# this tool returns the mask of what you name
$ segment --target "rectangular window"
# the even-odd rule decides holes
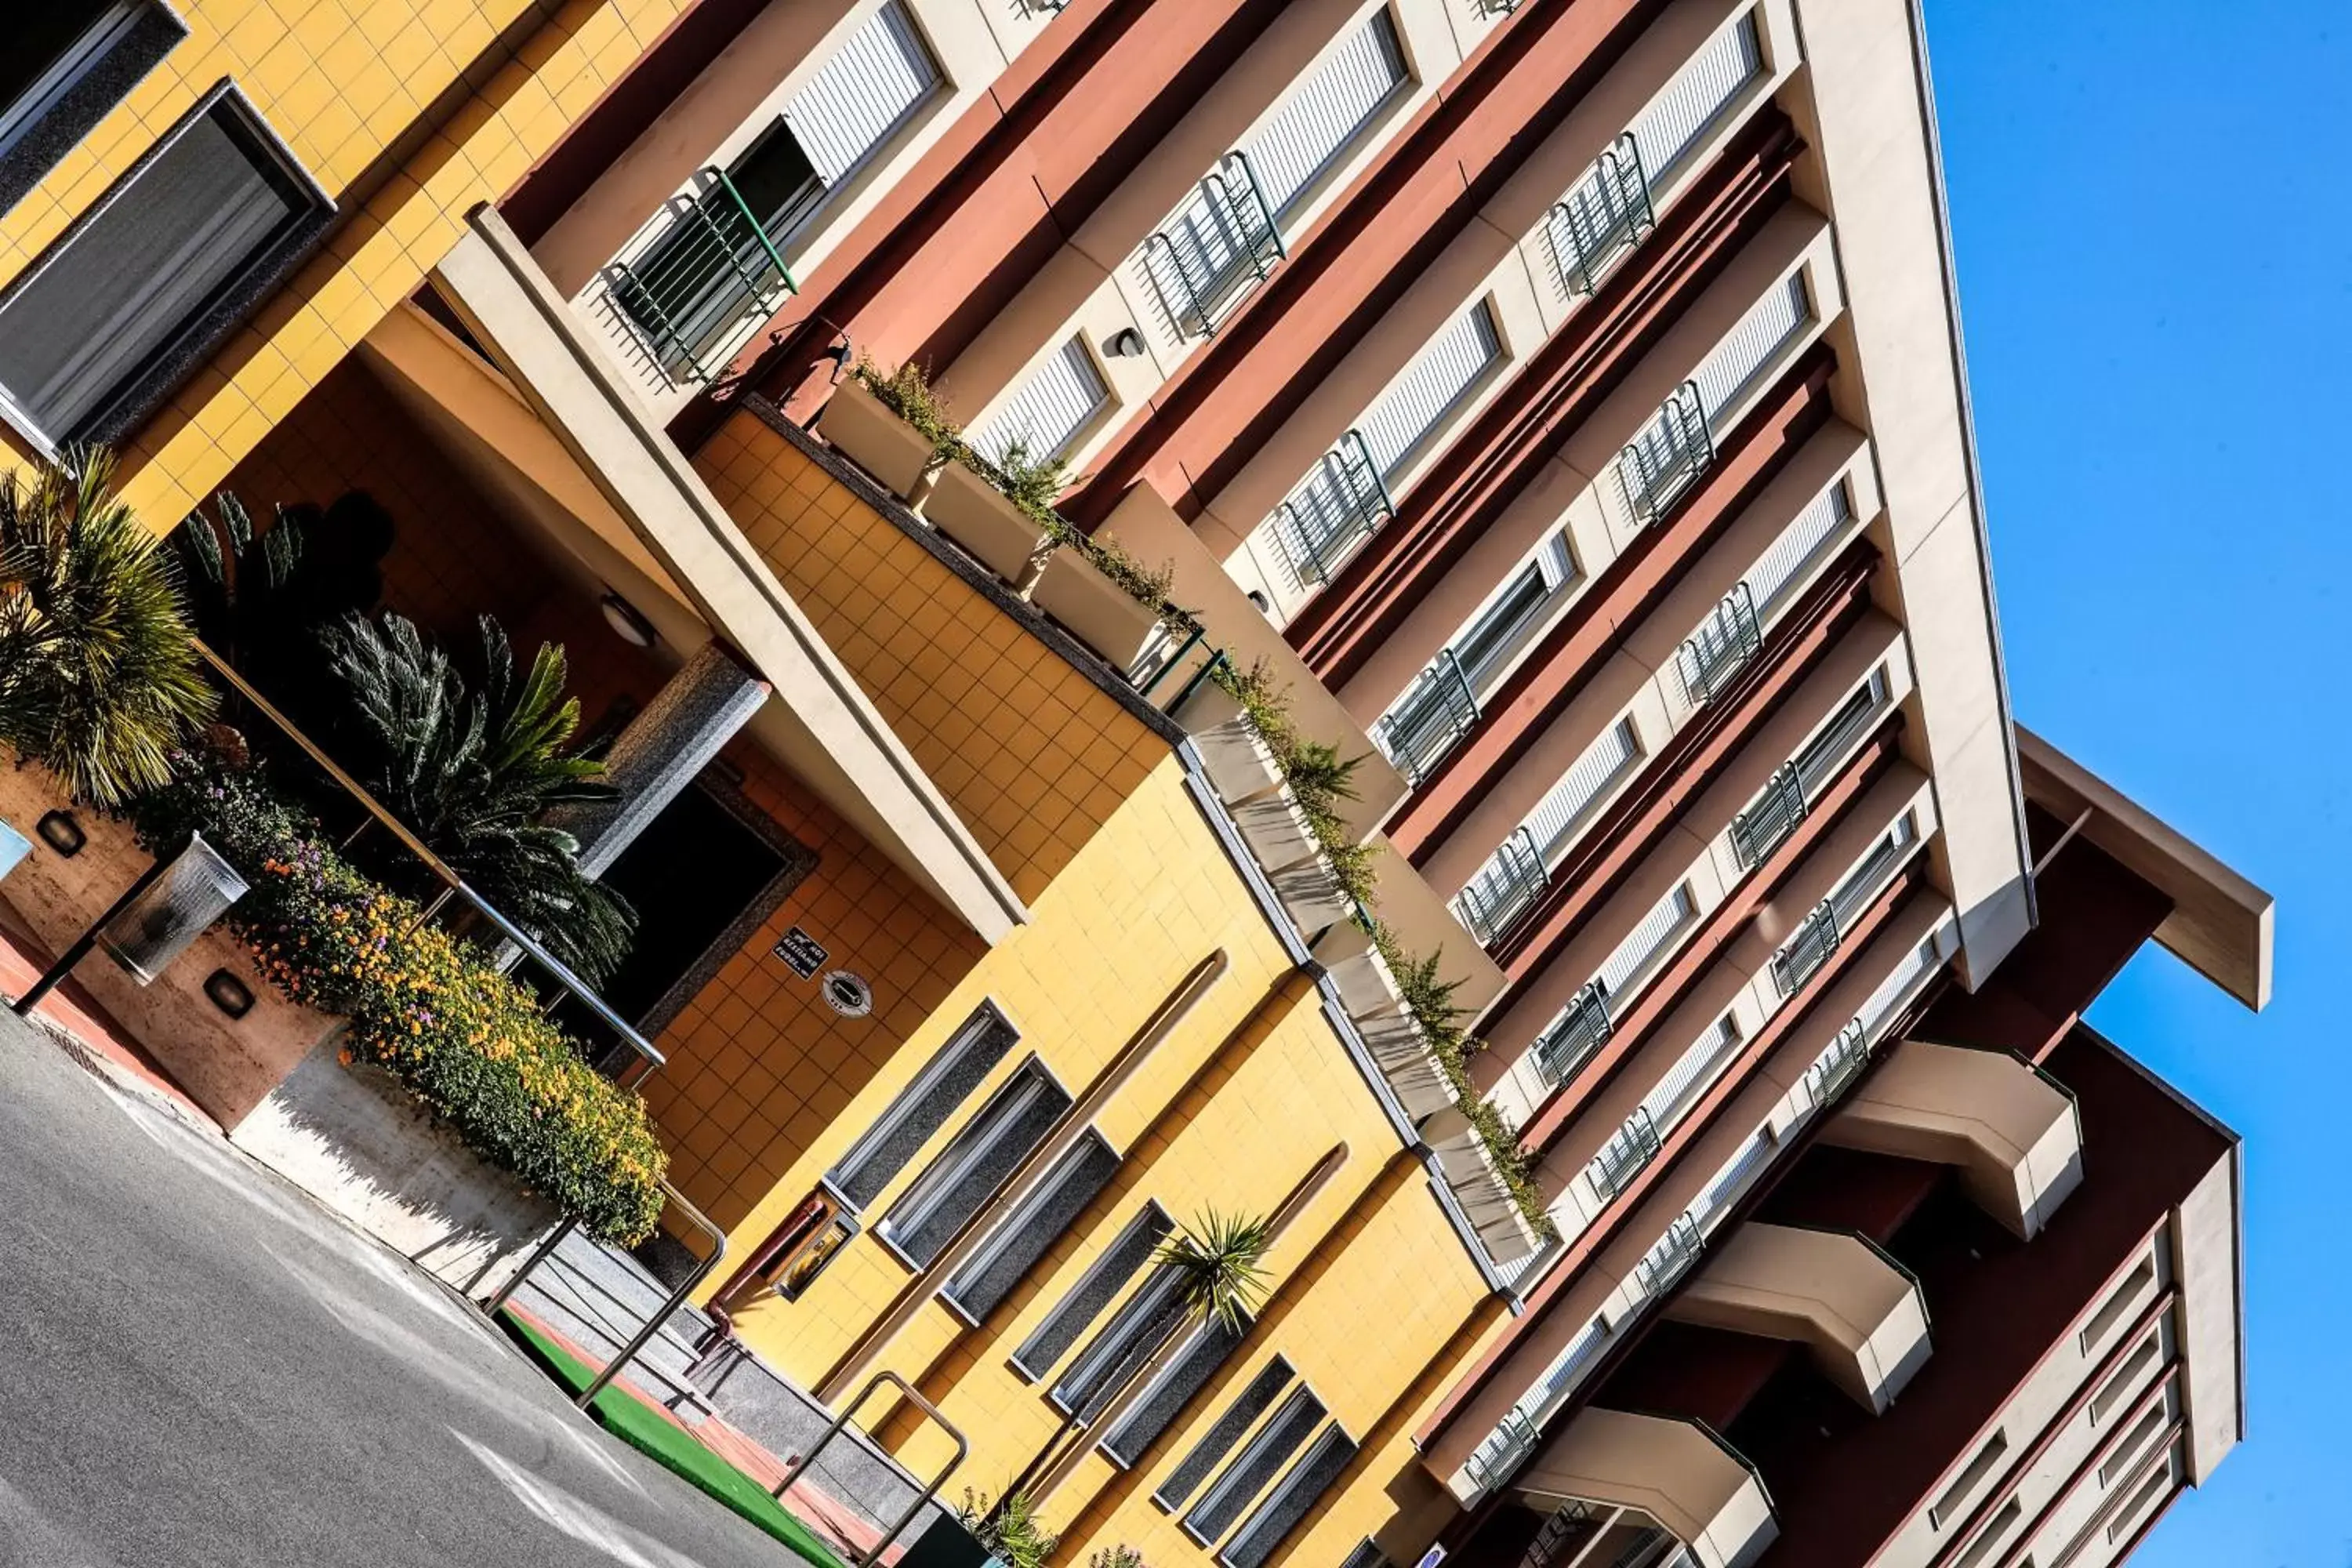
[[[1110,403],[1110,391],[1082,335],[1071,339],[1035,370],[1013,393],[1007,402],[971,437],[973,446],[993,462],[1003,463],[1016,445],[1032,462],[1042,462],[1064,455]]]
[[[2104,1489],[2113,1487],[2118,1477],[2131,1469],[2143,1456],[2147,1447],[2170,1418],[2168,1398],[2159,1398],[2149,1405],[2141,1416],[2116,1444],[2108,1458],[2100,1465],[2097,1474],[2099,1486]]]
[[[2174,1482],[2175,1452],[2168,1450],[2153,1461],[2137,1489],[2117,1511],[2105,1531],[2107,1542],[2113,1546],[2137,1529],[2146,1515]]]
[[[1676,1124],[1685,1110],[1705,1094],[1736,1054],[1743,1040],[1736,1017],[1727,1012],[1706,1031],[1698,1040],[1687,1049],[1642,1104],[1663,1136]]]
[[[1142,1270],[1173,1229],[1172,1219],[1157,1205],[1148,1204],[1012,1357],[1014,1367],[1032,1380],[1045,1376],[1137,1274]]]
[[[1877,842],[1866,857],[1840,882],[1829,900],[1839,931],[1846,931],[1885,886],[1897,867],[1907,859],[1919,837],[1914,815],[1907,812]]]
[[[974,1321],[987,1318],[1110,1181],[1119,1168],[1119,1155],[1091,1129],[1067,1151],[1018,1207],[1001,1221],[991,1235],[947,1283],[941,1293],[946,1300]]]
[[[1289,1384],[1295,1374],[1286,1361],[1277,1356],[1260,1371],[1189,1451],[1153,1497],[1160,1508],[1171,1512],[1182,1507],[1208,1475],[1227,1455]]]
[[[1433,338],[1370,409],[1357,426],[1370,459],[1383,479],[1391,479],[1445,418],[1479,384],[1501,355],[1501,340],[1490,306],[1482,299]]]
[[[1297,1387],[1182,1520],[1184,1531],[1204,1545],[1216,1542],[1233,1526],[1243,1511],[1322,1423],[1327,1414],[1319,1399],[1307,1387]]]
[[[983,1005],[940,1050],[877,1121],[826,1174],[826,1182],[853,1210],[867,1208],[1010,1051],[1020,1037],[1012,1026],[995,1008]]]
[[[1529,814],[1523,824],[1548,864],[1563,853],[1603,795],[1639,762],[1642,751],[1631,719],[1614,724],[1579,757]]]
[[[1564,535],[1556,535],[1540,548],[1533,558],[1489,600],[1453,642],[1452,648],[1468,680],[1482,689],[1522,643],[1525,634],[1559,590],[1573,579],[1574,574]]]
[[[8,47],[0,53],[0,212],[5,212],[31,189],[187,33],[186,26],[167,7],[140,0],[42,0],[10,9]]]
[[[1746,578],[1758,616],[1767,619],[1780,608],[1780,597],[1795,584],[1822,548],[1852,520],[1853,510],[1846,482],[1840,479],[1801,512],[1768,548]]]
[[[1154,1353],[1180,1325],[1184,1310],[1175,1272],[1164,1267],[1154,1268],[1112,1318],[1084,1348],[1051,1392],[1054,1404],[1090,1420],[1149,1363]]]
[[[850,176],[942,88],[942,76],[901,0],[887,0],[856,31],[791,99],[782,117],[816,178],[828,189]]]
[[[1105,1452],[1122,1468],[1134,1466],[1190,1401],[1240,1345],[1250,1325],[1246,1319],[1236,1327],[1217,1320],[1202,1323],[1192,1331],[1179,1352],[1171,1358],[1105,1441]]]
[[[2082,1331],[2079,1347],[2084,1355],[2092,1354],[2111,1337],[2138,1302],[2140,1296],[2155,1283],[2156,1267],[2153,1257],[2144,1257],[2133,1270],[2108,1296]]]
[[[2016,1498],[2011,1498],[1956,1563],[1954,1568],[1980,1568],[1993,1560],[2003,1540],[2018,1522],[2022,1513],[2021,1504]]]
[[[1683,930],[1696,919],[1696,900],[1687,883],[1675,887],[1652,908],[1604,963],[1596,975],[1613,1002],[1619,1002]]]
[[[1305,202],[1326,170],[1338,160],[1407,79],[1402,53],[1392,18],[1384,7],[1333,51],[1298,89],[1285,99],[1245,146],[1265,198],[1278,222]]]
[[[1228,1568],[1261,1568],[1280,1543],[1337,1480],[1358,1452],[1358,1444],[1335,1424],[1326,1429],[1238,1531],[1218,1560]]]
[[[1800,790],[1808,802],[1832,777],[1856,742],[1871,727],[1889,700],[1890,689],[1885,669],[1874,670],[1865,682],[1846,699],[1810,741],[1791,759]]]
[[[1341,1568],[1391,1568],[1387,1560],[1375,1542],[1366,1537],[1344,1560]]]
[[[1717,34],[1684,66],[1661,94],[1636,118],[1632,128],[1643,165],[1655,187],[1693,150],[1707,130],[1736,102],[1748,83],[1760,74],[1763,58],[1753,10]]]
[[[918,1268],[928,1266],[986,1203],[1000,1184],[1038,1147],[1073,1100],[1034,1058],[1011,1078],[911,1184],[876,1227],[876,1234]]]
[[[0,297],[0,397],[13,424],[51,452],[72,441],[117,436],[258,298],[323,226],[333,205],[276,141],[251,105],[224,81]]]
[[[1775,288],[1748,311],[1700,365],[1694,377],[1711,431],[1721,433],[1725,416],[1773,363],[1781,349],[1807,326],[1811,318],[1810,301],[1801,271]]]
[[[1994,1472],[2006,1453],[2008,1447],[2005,1431],[1996,1431],[1945,1490],[1930,1510],[1930,1524],[1939,1530],[1954,1520],[1970,1498]]]

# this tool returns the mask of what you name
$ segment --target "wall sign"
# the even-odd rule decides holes
[[[821,988],[827,1003],[842,1016],[854,1018],[866,1016],[872,1012],[874,998],[869,984],[859,976],[845,971],[837,970],[825,974]]]
[[[802,928],[794,924],[772,948],[774,955],[783,960],[802,981],[810,980],[815,976],[829,956],[827,950]]]

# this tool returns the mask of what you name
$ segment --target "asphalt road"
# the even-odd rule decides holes
[[[397,1258],[351,1232],[206,1133],[94,1078],[54,1043],[0,1009],[0,1563],[54,1568],[728,1568],[798,1563],[784,1548],[590,1424],[470,1310]]]

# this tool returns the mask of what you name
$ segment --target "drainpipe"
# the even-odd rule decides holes
[[[1042,1507],[1049,1496],[1096,1447],[1095,1434],[1111,1434],[1130,1408],[1149,1393],[1160,1373],[1191,1338],[1189,1322],[1167,1336],[1149,1363],[1129,1381],[1118,1395],[1090,1422],[1082,1436],[1043,1471],[1026,1490],[1033,1507]],[[1289,1193],[1268,1223],[1268,1254],[1297,1216],[1347,1163],[1349,1147],[1343,1142],[1332,1147]]]
[[[583,875],[593,879],[605,874],[641,831],[690,784],[763,704],[771,689],[724,643],[713,639],[691,656],[624,729],[605,757],[604,781],[618,792],[613,798],[560,805],[546,816],[546,824],[570,833],[580,842],[578,863]]]
[[[817,1390],[818,1397],[830,1405],[845,1397],[869,1372],[891,1342],[940,1292],[957,1268],[974,1253],[1000,1218],[1012,1212],[1041,1184],[1065,1152],[1076,1143],[1112,1096],[1129,1081],[1231,966],[1226,952],[1221,948],[1197,963],[1071,1107],[1062,1114],[1048,1135],[997,1189],[918,1278],[910,1282],[887,1313],[867,1329],[836,1363]]]

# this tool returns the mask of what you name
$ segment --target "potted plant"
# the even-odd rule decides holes
[[[919,497],[925,481],[937,472],[945,454],[961,446],[961,433],[930,387],[921,367],[908,363],[886,378],[869,363],[862,360],[852,375],[837,385],[820,416],[817,428],[829,444],[898,496],[910,500]]]
[[[959,443],[951,459],[940,470],[918,510],[936,528],[1009,583],[1024,584],[1049,539],[1058,538],[1052,505],[1069,482],[1066,464],[1058,459],[1034,460],[1017,440],[995,464]]]
[[[1122,567],[1132,569],[1132,563],[1120,561],[1108,545],[1085,548],[1066,544],[1049,558],[1030,595],[1033,603],[1122,671],[1134,668],[1162,637],[1165,584],[1146,573],[1135,572],[1157,600],[1141,597],[1137,582]]]
[[[1308,817],[1288,786],[1249,799],[1232,808],[1231,816],[1255,858],[1270,873],[1315,857],[1318,847]]]
[[[1410,1013],[1400,1005],[1389,1010],[1355,1016],[1371,1055],[1408,1114],[1418,1119],[1439,1113],[1456,1103],[1455,1090],[1426,1035]]]
[[[1315,957],[1324,965],[1350,1016],[1361,1020],[1398,1014],[1402,1005],[1402,990],[1370,931],[1353,921],[1334,927],[1316,947]]]
[[[1270,880],[1286,910],[1302,932],[1313,933],[1349,918],[1354,910],[1354,900],[1330,860],[1319,852],[1312,858],[1271,872]]]
[[[1545,1239],[1527,1209],[1533,1199],[1507,1175],[1497,1153],[1496,1134],[1479,1121],[1467,1104],[1440,1110],[1421,1126],[1423,1140],[1437,1157],[1440,1169],[1495,1263],[1507,1263],[1529,1255]]]

